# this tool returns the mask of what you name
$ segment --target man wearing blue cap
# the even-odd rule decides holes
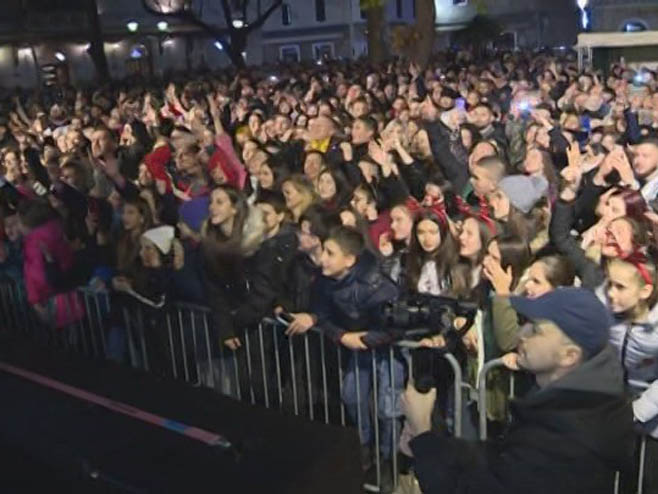
[[[412,410],[407,409],[407,417],[416,431],[427,431],[413,439],[410,445],[416,461],[416,473],[424,493],[457,493],[482,494],[539,493],[582,494],[612,492],[615,471],[630,471],[634,448],[633,413],[624,391],[622,370],[615,354],[607,345],[610,322],[609,313],[592,292],[576,288],[562,288],[536,299],[513,297],[510,302],[517,312],[531,322],[522,331],[518,348],[518,366],[535,376],[537,387],[525,397],[511,402],[512,424],[501,439],[483,444],[473,444],[458,439],[442,437],[429,430],[431,407],[417,407],[423,401],[405,397]]]

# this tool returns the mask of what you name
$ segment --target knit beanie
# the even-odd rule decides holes
[[[142,236],[153,243],[163,255],[167,255],[171,250],[173,243],[175,231],[173,226],[165,225],[150,229],[143,233]]]
[[[512,175],[503,178],[498,184],[498,188],[504,192],[513,206],[525,214],[527,214],[546,193],[548,189],[548,182],[544,177],[538,176]]]

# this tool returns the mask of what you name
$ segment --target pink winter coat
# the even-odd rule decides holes
[[[56,294],[48,281],[44,256],[42,248],[48,252],[57,264],[61,272],[65,272],[73,268],[74,256],[73,251],[63,232],[60,222],[54,219],[34,229],[24,237],[23,249],[24,259],[24,281],[27,293],[28,303],[33,304],[48,305],[53,315],[55,327],[63,327],[79,320],[83,314],[81,303],[75,293]]]
[[[232,140],[228,134],[223,133],[215,137],[215,146],[221,150],[227,160],[227,164],[231,167],[237,176],[237,180],[240,190],[244,188],[247,176],[247,172],[237,155],[233,146]]]

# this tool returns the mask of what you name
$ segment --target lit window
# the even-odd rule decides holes
[[[280,61],[287,63],[292,63],[300,61],[300,52],[299,45],[284,45],[279,48],[280,57]]]
[[[626,32],[635,32],[646,31],[647,29],[646,25],[644,23],[636,21],[633,21],[625,23],[623,30]]]
[[[316,16],[316,21],[318,22],[322,22],[326,21],[326,17],[325,0],[315,0]]]
[[[317,61],[323,61],[333,59],[334,55],[334,44],[330,42],[324,42],[320,43],[315,43],[312,45],[314,58]]]
[[[281,9],[282,15],[282,24],[286,26],[287,26],[291,24],[291,17],[290,6],[287,4],[283,4]]]

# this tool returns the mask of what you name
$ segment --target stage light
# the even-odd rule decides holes
[[[131,21],[126,24],[127,29],[131,32],[135,32],[137,31],[139,26],[138,22],[134,21]]]
[[[159,31],[165,31],[167,30],[169,26],[167,22],[165,21],[161,21],[157,23],[157,27]]]

